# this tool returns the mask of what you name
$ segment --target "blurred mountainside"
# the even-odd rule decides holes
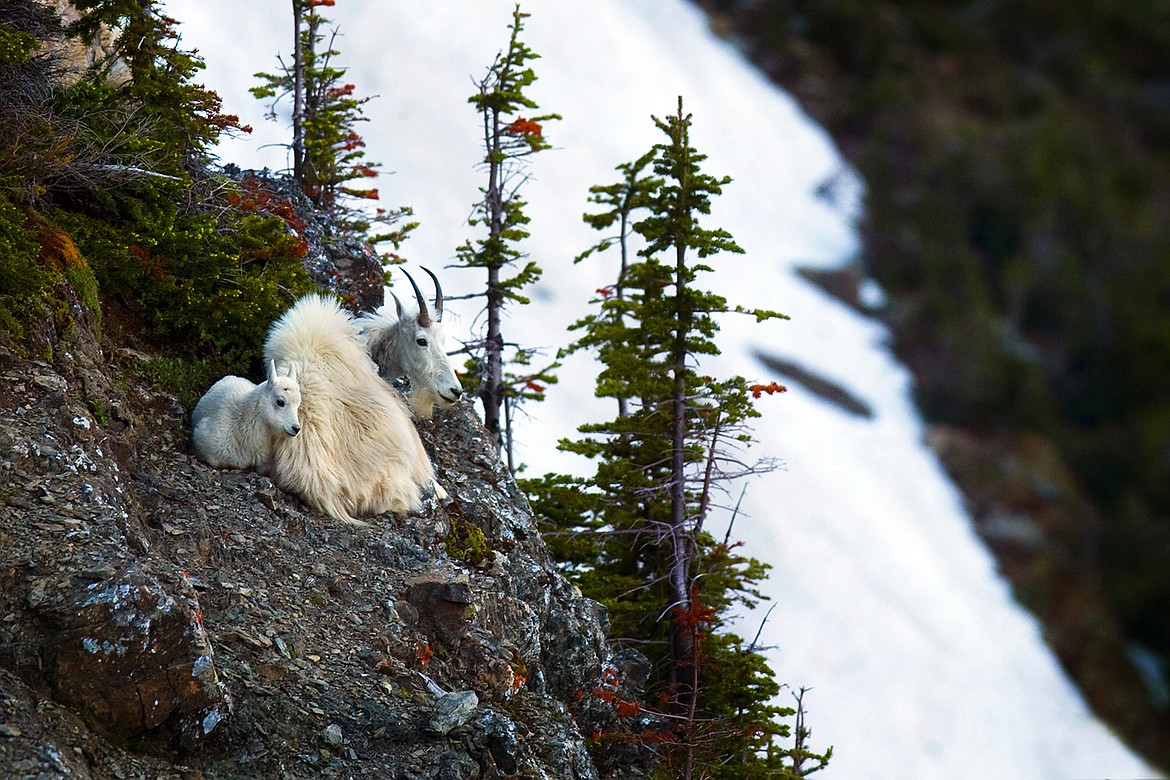
[[[944,4],[897,0],[699,0],[717,33],[730,39],[828,129],[867,185],[857,267],[811,276],[831,290],[850,289],[849,277],[872,275],[889,296],[880,314],[892,329],[895,351],[916,376],[916,399],[931,428],[931,440],[967,498],[972,514],[1020,600],[1040,615],[1051,643],[1096,710],[1140,750],[1165,766],[1170,764],[1170,699],[1166,666],[1170,653],[1170,293],[1170,6],[1157,0],[1063,4],[993,0]]]

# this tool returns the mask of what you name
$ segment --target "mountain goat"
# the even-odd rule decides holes
[[[271,326],[265,345],[265,359],[295,365],[301,389],[300,417],[303,428],[300,437],[278,441],[274,452],[272,478],[279,486],[297,494],[309,504],[342,521],[360,525],[354,517],[378,514],[386,511],[413,512],[421,506],[420,487],[433,485],[440,499],[446,495],[434,481],[433,468],[403,401],[377,374],[358,331],[357,323],[333,300],[316,294],[303,297]]]
[[[278,372],[275,363],[270,361],[267,380],[257,385],[239,376],[224,376],[201,397],[192,413],[192,447],[195,455],[213,467],[246,469],[253,468],[262,473],[270,473],[275,443],[281,439],[297,436],[301,429],[298,413],[301,397],[294,366],[289,365],[283,374]]]
[[[434,281],[436,293],[433,317],[419,288],[411,276],[403,270],[414,291],[418,304],[418,316],[405,316],[401,302],[393,295],[397,313],[397,321],[375,314],[367,314],[359,320],[371,357],[378,367],[379,374],[388,382],[405,375],[411,384],[408,399],[411,409],[419,418],[431,418],[435,406],[450,407],[457,403],[463,391],[445,352],[445,336],[442,323],[443,309],[443,293],[437,277],[427,269],[422,268]]]

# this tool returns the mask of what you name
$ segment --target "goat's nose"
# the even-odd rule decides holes
[[[458,386],[454,386],[449,389],[449,391],[456,401],[461,397],[463,393],[463,389]]]
[[[302,427],[298,424],[291,426],[290,431],[290,435],[296,436],[300,431]]]

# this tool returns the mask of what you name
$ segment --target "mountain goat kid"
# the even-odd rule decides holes
[[[301,429],[298,413],[301,397],[294,367],[290,365],[283,374],[278,372],[275,363],[270,361],[268,378],[258,386],[239,376],[224,376],[201,397],[192,413],[192,447],[195,455],[213,467],[220,468],[254,469],[265,474],[270,472],[276,441],[297,436]]]
[[[445,351],[445,336],[442,323],[443,309],[443,293],[437,277],[428,269],[422,268],[434,282],[436,293],[433,317],[419,288],[411,276],[403,270],[414,291],[418,305],[418,316],[405,316],[401,302],[393,295],[397,313],[397,322],[378,314],[366,314],[359,320],[371,357],[378,367],[379,374],[388,382],[406,375],[410,384],[408,402],[415,415],[424,419],[431,418],[435,406],[450,407],[457,403],[463,392],[461,385],[452,368]]]
[[[300,417],[304,428],[300,437],[278,441],[274,453],[272,479],[283,488],[297,494],[309,504],[341,521],[361,525],[354,517],[379,514],[389,510],[400,513],[419,510],[421,503],[420,488],[433,486],[440,500],[447,495],[434,481],[434,470],[403,401],[377,374],[358,331],[358,324],[333,300],[316,294],[303,297],[271,326],[265,345],[265,359],[295,365],[301,389]]]

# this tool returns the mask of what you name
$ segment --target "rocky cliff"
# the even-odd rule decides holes
[[[616,667],[606,645],[606,614],[558,573],[523,497],[490,445],[469,403],[419,425],[451,504],[428,504],[419,515],[376,517],[368,528],[354,528],[314,512],[258,474],[211,469],[188,454],[189,411],[140,377],[148,354],[98,334],[97,315],[67,289],[68,310],[32,329],[32,349],[0,349],[0,771],[3,777],[185,777],[590,778],[640,775],[629,760],[599,769],[582,736],[608,731],[613,715],[597,692],[637,665],[636,657]]]

